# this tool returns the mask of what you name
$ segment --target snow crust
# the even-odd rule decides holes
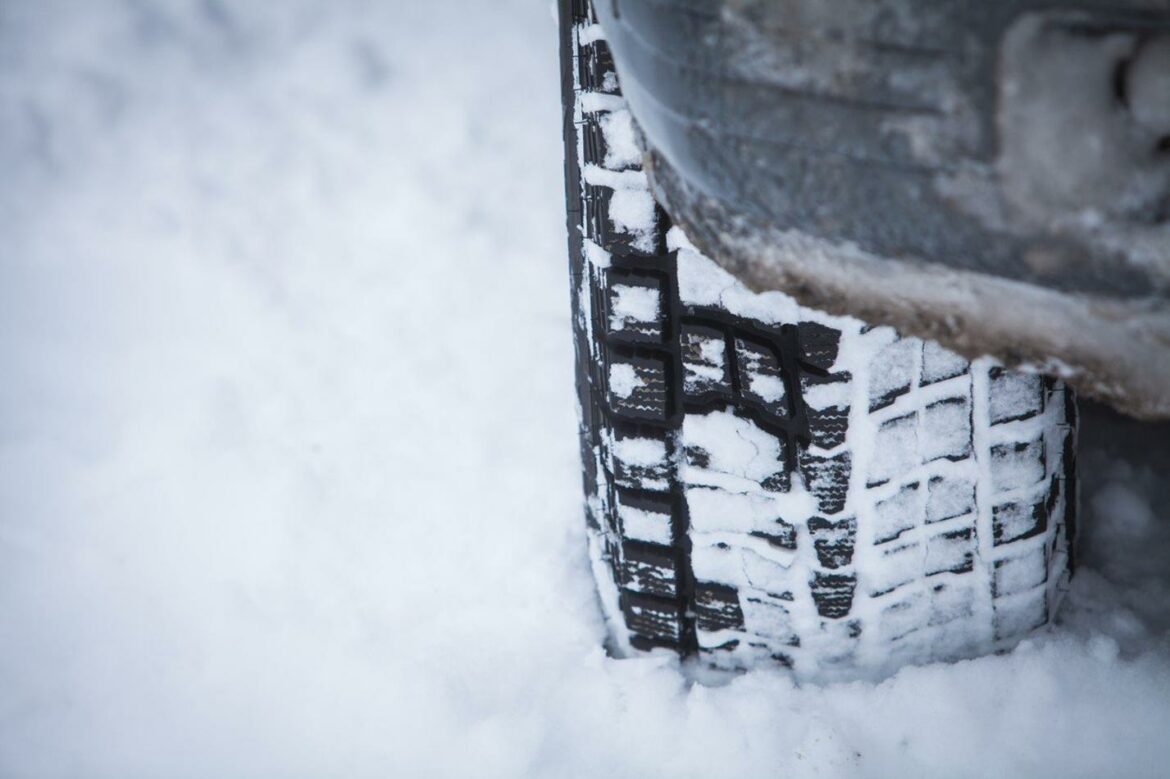
[[[1170,757],[1170,520],[1165,476],[1106,452],[1084,456],[1086,552],[1057,626],[1002,657],[906,669],[884,682],[797,687],[780,671],[749,672],[720,687],[691,684],[670,656],[621,661],[607,659],[581,516],[564,248],[556,37],[544,2],[79,4],[51,0],[0,5],[0,350],[5,368],[0,393],[0,774],[4,776],[170,777],[351,776],[455,777],[816,776],[1162,776]],[[653,441],[614,441],[619,455],[651,466],[667,456]],[[1003,587],[1027,587],[1030,570],[1002,570]],[[721,295],[718,278],[695,294]]]

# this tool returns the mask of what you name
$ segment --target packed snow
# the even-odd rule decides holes
[[[796,687],[780,670],[753,671],[718,687],[692,683],[671,657],[608,659],[582,522],[564,230],[556,31],[545,0],[398,2],[93,2],[30,0],[0,4],[0,265],[0,625],[0,775],[115,777],[399,776],[403,777],[888,776],[1163,776],[1170,761],[1170,459],[1144,462],[1110,438],[1085,430],[1082,561],[1058,622],[1009,654],[948,665],[906,668],[885,682]],[[665,454],[616,440],[617,456],[651,470]],[[694,296],[733,294],[717,281]]]

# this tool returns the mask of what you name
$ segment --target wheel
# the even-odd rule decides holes
[[[586,1],[561,0],[561,36],[569,248],[584,484],[590,550],[613,651],[623,655],[665,647],[719,669],[738,670],[776,662],[808,680],[883,675],[906,663],[958,659],[1005,648],[1050,619],[1068,578],[1075,514],[1075,408],[1072,393],[1056,381],[966,360],[929,341],[806,308],[779,292],[753,294],[690,245],[650,194],[635,128],[620,92],[609,51]]]

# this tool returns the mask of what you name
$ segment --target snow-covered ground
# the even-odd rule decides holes
[[[17,0],[0,4],[0,715],[0,774],[6,776],[165,777],[1122,776],[1166,776],[1170,759],[1170,486],[1165,472],[1121,460],[1104,445],[1084,452],[1086,555],[1058,625],[1007,656],[905,670],[883,683],[796,688],[778,671],[751,673],[723,687],[689,686],[669,659],[607,660],[586,557],[580,508],[563,226],[555,29],[546,0],[347,2]]]

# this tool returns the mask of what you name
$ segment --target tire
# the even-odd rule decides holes
[[[779,292],[753,294],[692,247],[652,199],[610,54],[586,0],[561,0],[561,37],[569,249],[586,515],[590,553],[615,655],[667,648],[717,669],[738,670],[779,663],[804,680],[886,675],[904,664],[971,657],[1011,646],[1050,619],[1068,580],[1075,518],[1075,407],[1072,392],[1055,380],[999,369],[986,359],[969,362],[935,344],[806,308]]]

